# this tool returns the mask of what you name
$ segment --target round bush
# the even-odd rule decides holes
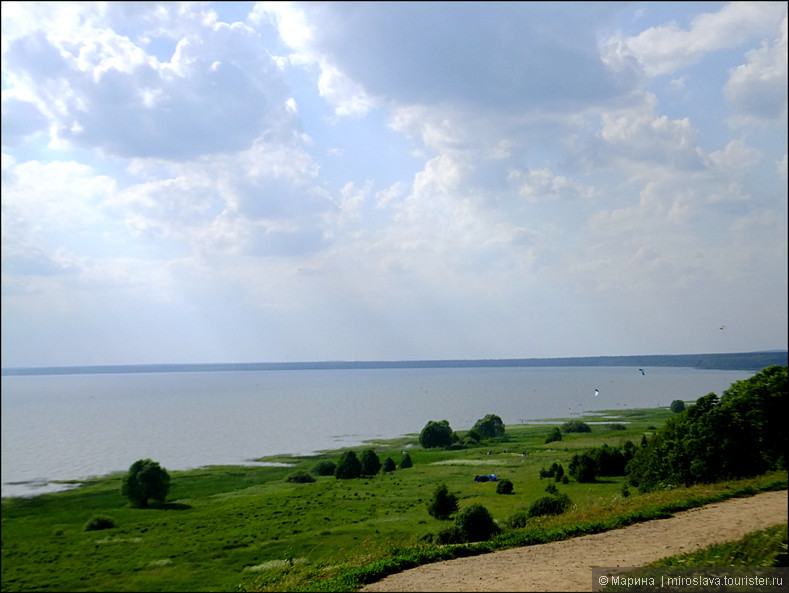
[[[382,467],[382,473],[389,473],[395,471],[396,467],[395,463],[391,457],[387,457],[384,461]]]
[[[447,520],[458,508],[458,499],[454,494],[450,493],[446,484],[442,484],[437,487],[432,498],[428,504],[428,511],[430,515],[440,520]]]
[[[459,512],[455,519],[455,526],[463,536],[463,541],[470,542],[484,541],[489,539],[500,531],[499,527],[494,521],[488,510],[479,503],[475,503]]]
[[[514,486],[511,480],[507,479],[502,479],[497,483],[496,490],[497,494],[510,494],[513,492]]]
[[[679,413],[685,410],[685,406],[684,401],[676,399],[678,400],[673,400],[670,405],[670,410],[675,413]]]
[[[360,477],[362,470],[362,465],[354,451],[345,451],[341,456],[334,473],[335,477],[339,479],[351,479]]]
[[[529,517],[534,517],[546,515],[557,515],[562,513],[570,506],[571,502],[569,498],[566,494],[556,494],[541,497],[533,502],[530,506],[528,512]]]
[[[94,515],[83,525],[83,531],[94,531],[115,528],[116,526],[114,518],[104,515]]]
[[[399,465],[400,470],[401,469],[405,469],[413,467],[413,463],[409,453],[404,451],[402,459]]]
[[[591,427],[585,423],[581,421],[577,420],[572,420],[567,422],[562,425],[562,431],[566,433],[584,433],[591,432]]]
[[[133,505],[142,508],[147,507],[149,498],[159,503],[164,503],[170,486],[170,477],[166,469],[162,468],[159,463],[149,459],[140,459],[132,464],[127,473],[123,478],[121,488],[121,494],[129,499]]]
[[[302,470],[299,470],[292,473],[286,477],[285,481],[293,483],[306,483],[315,482],[316,480],[314,476],[307,472]]]
[[[336,468],[336,464],[332,461],[328,460],[323,460],[316,463],[311,470],[314,475],[321,476],[333,476],[335,472]]]

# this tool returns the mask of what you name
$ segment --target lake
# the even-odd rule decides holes
[[[152,458],[170,471],[207,465],[242,464],[266,455],[303,454],[358,445],[368,440],[418,433],[429,420],[448,420],[453,430],[466,430],[488,413],[499,415],[506,424],[579,416],[585,412],[667,406],[675,399],[692,401],[713,391],[719,395],[734,382],[754,376],[755,372],[662,367],[645,368],[592,366],[588,367],[527,367],[425,368],[235,371],[2,376],[2,496],[23,496],[63,490],[66,486],[51,481],[81,479],[126,470],[137,459]]]

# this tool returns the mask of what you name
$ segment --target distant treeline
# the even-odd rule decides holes
[[[273,363],[220,363],[88,366],[7,368],[0,370],[2,376],[27,375],[92,374],[184,372],[285,370],[381,369],[513,367],[562,367],[595,366],[676,367],[723,370],[759,370],[774,365],[786,366],[789,362],[789,351],[760,351],[758,352],[668,355],[604,356],[592,357],[504,359],[450,360],[380,361],[277,362]]]

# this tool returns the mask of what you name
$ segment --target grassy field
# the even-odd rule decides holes
[[[479,502],[501,523],[545,493],[549,479],[539,479],[539,470],[557,461],[567,467],[574,452],[606,443],[614,446],[631,439],[636,445],[672,415],[667,409],[612,411],[610,417],[595,415],[584,419],[592,425],[592,433],[564,435],[562,442],[543,443],[555,424],[508,426],[505,440],[475,448],[455,450],[425,450],[418,446],[416,436],[373,443],[356,451],[374,447],[382,462],[389,455],[398,463],[405,448],[410,451],[414,466],[369,478],[346,480],[324,477],[303,485],[284,481],[295,470],[310,470],[320,459],[338,460],[340,451],[328,451],[311,457],[276,457],[265,460],[291,463],[291,467],[214,467],[171,473],[172,482],[167,504],[160,508],[135,509],[120,494],[121,475],[103,476],[75,490],[25,499],[2,499],[2,591],[163,591],[302,590],[307,588],[348,591],[386,571],[452,554],[476,553],[523,543],[532,533],[556,539],[574,534],[576,528],[598,530],[735,495],[787,487],[786,471],[747,480],[667,490],[641,495],[632,487],[630,497],[621,496],[623,478],[603,478],[593,484],[557,484],[575,505],[561,517],[532,519],[525,529],[502,534],[495,543],[442,547],[420,544],[420,538],[450,525],[428,515],[427,504],[438,484],[445,484],[460,498],[460,508]],[[515,487],[511,495],[496,495],[496,483],[475,483],[474,475],[491,473],[511,480]],[[83,531],[84,524],[96,514],[113,517],[116,527],[99,531]]]

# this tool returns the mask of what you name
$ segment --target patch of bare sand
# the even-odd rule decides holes
[[[762,493],[748,498],[733,499],[678,513],[671,518],[640,523],[624,528],[558,542],[511,549],[482,555],[425,565],[389,576],[380,581],[368,585],[360,591],[446,592],[475,591],[592,591],[592,567],[636,567],[672,555],[696,551],[714,544],[740,539],[748,533],[787,522],[787,491]]]

